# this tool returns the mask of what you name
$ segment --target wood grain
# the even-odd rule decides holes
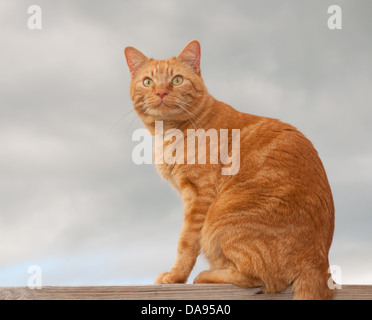
[[[53,286],[47,286],[40,289],[30,289],[26,287],[0,287],[0,300],[286,300],[294,298],[290,287],[284,292],[277,294],[265,294],[261,292],[260,288],[244,289],[234,285],[222,284],[173,284],[171,285],[147,285],[125,286],[77,286],[73,287]],[[341,289],[337,290],[334,296],[334,300],[372,300],[372,286],[354,285],[344,285]]]

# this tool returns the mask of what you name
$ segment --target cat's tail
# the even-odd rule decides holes
[[[331,279],[331,275],[328,273],[328,267],[326,271],[315,268],[302,273],[297,277],[293,283],[294,299],[297,300],[331,300],[335,289],[331,289],[329,284]]]

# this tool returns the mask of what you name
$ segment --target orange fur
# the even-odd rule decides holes
[[[235,175],[227,176],[221,175],[222,164],[157,164],[158,172],[180,192],[184,203],[185,217],[179,241],[176,261],[171,271],[162,273],[156,278],[155,283],[182,283],[186,282],[199,254],[203,253],[210,263],[210,269],[199,274],[195,279],[194,283],[230,283],[245,287],[262,286],[266,292],[281,292],[292,283],[296,299],[330,299],[333,291],[328,288],[329,269],[328,254],[332,240],[334,227],[334,207],[331,190],[321,161],[311,142],[293,126],[274,119],[242,113],[228,105],[215,99],[208,93],[200,73],[200,44],[196,41],[191,41],[178,56],[167,60],[151,60],[132,47],[126,47],[125,53],[132,77],[130,93],[136,111],[150,132],[154,135],[154,122],[158,120],[164,121],[164,131],[173,127],[182,130],[186,139],[186,130],[196,128],[211,129],[240,129],[240,171]],[[171,85],[172,78],[180,74],[185,81],[179,86]],[[152,87],[145,87],[142,82],[147,76],[153,80]],[[158,94],[159,90],[167,93],[162,100]]]

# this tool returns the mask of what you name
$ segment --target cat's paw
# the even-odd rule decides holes
[[[193,282],[195,284],[205,283],[209,283],[208,278],[209,271],[207,270],[208,271],[203,271],[197,275]]]
[[[157,284],[170,284],[181,283],[185,283],[187,279],[185,279],[185,278],[173,273],[167,272],[163,272],[157,276],[154,283]]]

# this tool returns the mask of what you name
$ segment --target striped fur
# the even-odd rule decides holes
[[[195,277],[194,283],[231,283],[244,287],[262,286],[266,292],[279,292],[292,284],[296,299],[328,299],[332,297],[332,290],[328,288],[329,269],[328,254],[332,240],[334,227],[334,207],[331,190],[321,161],[311,142],[294,127],[279,120],[242,113],[228,105],[213,98],[208,92],[200,73],[200,44],[196,41],[191,41],[178,56],[167,60],[151,60],[132,47],[125,48],[125,53],[132,78],[130,93],[136,111],[150,132],[154,135],[154,121],[163,120],[165,129],[178,128],[186,135],[186,129],[212,129],[240,129],[240,170],[237,175],[227,176],[220,175],[222,164],[162,164],[157,166],[159,173],[177,189],[184,202],[184,220],[179,241],[176,261],[170,272],[161,273],[154,281],[159,284],[186,282],[199,254],[203,253],[209,262],[211,268]],[[176,75],[184,76],[183,85],[171,86],[171,79]],[[155,93],[161,89],[168,92],[164,99],[165,105],[159,105],[160,99]],[[154,80],[152,88],[143,87],[143,80],[146,76]]]

